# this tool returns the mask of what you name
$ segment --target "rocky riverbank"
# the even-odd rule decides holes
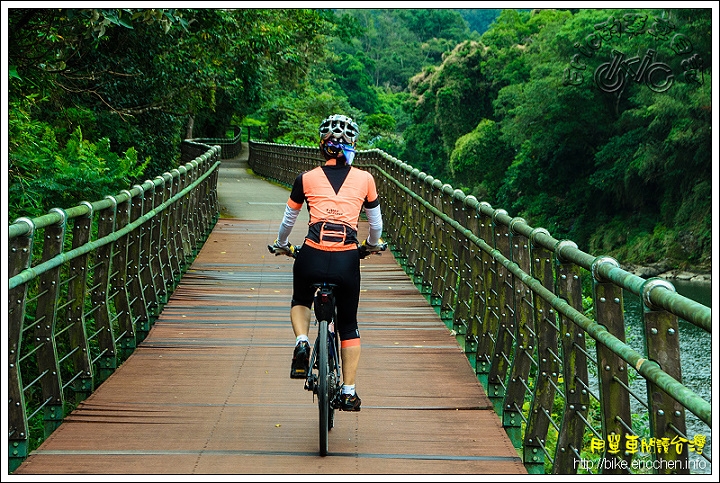
[[[711,283],[711,271],[672,269],[669,261],[661,261],[656,263],[644,266],[628,264],[622,267],[626,271],[643,278],[659,277],[669,280],[682,280],[701,283]]]

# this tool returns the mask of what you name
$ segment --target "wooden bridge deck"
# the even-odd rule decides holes
[[[364,404],[358,413],[336,412],[335,428],[330,432],[328,457],[318,457],[318,412],[312,394],[303,389],[303,381],[288,378],[294,338],[288,319],[292,280],[292,259],[271,256],[265,247],[276,237],[278,222],[221,219],[145,340],[121,367],[69,416],[60,427],[13,474],[42,474],[436,474],[526,474],[524,467],[457,342],[390,253],[364,261],[359,318],[363,352],[356,386]]]

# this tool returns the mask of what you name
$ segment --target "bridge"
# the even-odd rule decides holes
[[[242,199],[249,212],[240,218],[220,217],[225,167],[243,154],[240,134],[234,140],[197,140],[183,142],[183,163],[177,169],[115,195],[31,219],[19,219],[9,227],[8,356],[8,429],[9,471],[14,474],[244,474],[332,473],[391,474],[693,473],[700,463],[710,465],[711,404],[682,384],[678,338],[680,318],[711,332],[711,309],[683,297],[664,279],[642,279],[623,270],[615,259],[583,253],[575,244],[474,199],[378,150],[358,152],[355,164],[374,173],[383,204],[385,235],[392,252],[364,262],[360,314],[363,354],[357,388],[364,400],[361,413],[338,413],[327,458],[317,456],[317,410],[311,395],[287,374],[293,342],[288,320],[292,261],[267,255],[266,247],[275,237],[290,184],[298,172],[320,164],[318,149],[250,141],[248,162],[263,195],[246,187],[223,195]],[[642,296],[646,306],[644,347],[632,347],[624,341],[623,290]],[[687,417],[702,421],[708,432],[688,435]],[[630,386],[637,377],[646,382],[645,395]]]

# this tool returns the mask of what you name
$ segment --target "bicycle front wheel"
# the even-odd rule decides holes
[[[318,327],[318,355],[317,359],[318,365],[318,396],[319,418],[319,451],[321,456],[326,456],[328,451],[328,435],[330,427],[330,381],[331,373],[329,365],[328,348],[327,342],[328,338],[328,322],[325,320],[320,320]]]

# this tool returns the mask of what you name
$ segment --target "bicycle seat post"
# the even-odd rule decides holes
[[[326,283],[315,284],[319,289],[315,298],[315,314],[318,321],[323,320],[330,322],[334,321],[334,308],[335,304],[333,290],[335,286],[334,284]]]

